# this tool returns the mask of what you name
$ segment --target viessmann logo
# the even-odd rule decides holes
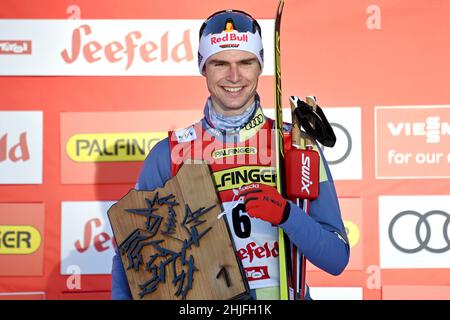
[[[66,152],[70,159],[77,162],[113,162],[136,161],[143,161],[153,146],[159,141],[167,136],[167,132],[152,132],[148,133],[106,133],[84,134],[77,134],[70,137],[66,145]]]
[[[424,121],[416,122],[388,122],[387,125],[390,133],[395,137],[404,136],[404,137],[415,136],[421,136],[425,138],[427,143],[431,144],[440,142],[442,137],[446,136],[450,136],[450,126],[449,122],[444,121],[443,122],[439,116],[429,116],[424,119]]]
[[[37,229],[32,226],[22,225],[0,225],[0,254],[20,255],[24,255],[31,254],[38,250],[41,244],[42,239],[40,233]]]
[[[32,41],[28,40],[0,40],[0,54],[9,55],[28,55],[32,54]]]
[[[376,172],[377,178],[383,179],[400,178],[450,178],[450,154],[448,146],[450,142],[450,106],[436,106],[376,107]]]

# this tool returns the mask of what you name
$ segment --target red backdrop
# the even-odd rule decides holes
[[[391,243],[384,245],[389,224],[397,213],[413,210],[422,215],[430,211],[441,211],[446,214],[430,218],[432,238],[427,245],[438,248],[448,245],[448,225],[442,237],[442,228],[450,212],[449,129],[450,92],[448,84],[450,47],[450,2],[435,0],[390,1],[386,0],[304,1],[286,0],[282,24],[282,68],[283,102],[287,108],[289,95],[317,95],[320,105],[339,111],[354,108],[360,111],[349,121],[358,124],[352,145],[361,152],[354,160],[361,169],[360,174],[333,169],[340,177],[335,182],[348,232],[354,242],[349,268],[339,277],[329,276],[311,266],[307,278],[311,287],[359,288],[363,299],[450,298],[450,262],[448,249],[432,252],[423,249],[416,253],[396,252]],[[56,70],[39,69],[40,64],[52,66],[52,58],[62,63],[61,56],[49,57],[34,61],[26,71],[37,69],[28,76],[11,65],[11,59],[28,59],[25,55],[13,54],[2,46],[0,57],[0,118],[8,119],[3,111],[42,111],[41,129],[42,182],[17,182],[13,176],[0,183],[0,226],[33,226],[41,232],[37,251],[30,253],[6,251],[4,238],[0,248],[0,297],[61,299],[82,298],[108,298],[111,287],[109,273],[95,271],[96,266],[81,267],[81,277],[72,276],[69,266],[90,259],[94,265],[109,262],[110,234],[97,214],[80,214],[80,226],[71,224],[78,203],[87,202],[94,206],[86,211],[95,211],[96,202],[118,200],[134,185],[141,163],[126,158],[106,162],[73,160],[67,154],[68,139],[77,134],[100,134],[160,132],[185,126],[200,117],[207,92],[204,78],[196,75],[151,75],[151,63],[146,74],[128,74],[124,67],[114,75],[108,75],[107,71],[89,70],[96,63],[85,63],[79,72],[75,64],[67,76]],[[22,0],[5,0],[0,3],[0,43],[30,39],[18,38],[17,23],[38,23],[37,19],[127,19],[144,21],[158,19],[203,19],[224,6],[246,10],[259,19],[274,19],[276,0],[226,1],[161,1],[85,1],[47,0],[34,3]],[[19,133],[28,131],[29,125],[24,126],[16,112],[0,132],[0,176],[21,163],[26,148],[20,144]],[[44,52],[38,41],[61,48],[68,48],[73,32],[57,35],[66,42],[59,44],[53,37],[54,27],[49,27],[52,33],[39,35],[33,38],[31,56]],[[263,106],[273,107],[273,76],[263,75],[258,86]],[[405,229],[399,228],[401,246],[412,249],[418,241],[413,231],[410,240],[406,230],[417,222],[404,220]],[[443,153],[440,163],[420,164],[419,152]],[[82,252],[71,258],[69,250],[76,250],[75,239],[89,246],[90,257],[81,258]],[[403,154],[412,153],[409,164],[388,156],[390,150]],[[424,140],[431,134],[439,136],[437,143]],[[348,121],[337,116],[329,120],[336,123]],[[93,28],[92,37],[99,41],[103,39]],[[196,46],[196,34],[192,31],[190,41]],[[124,37],[114,39],[125,45]],[[18,204],[30,204],[29,210]],[[35,156],[28,145],[31,159]],[[137,30],[134,26],[124,32]],[[30,144],[31,130],[26,142]]]

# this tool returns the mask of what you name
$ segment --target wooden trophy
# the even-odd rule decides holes
[[[244,299],[248,297],[249,287],[240,261],[236,255],[233,240],[224,216],[218,220],[218,215],[223,211],[207,164],[201,164],[184,164],[176,176],[169,180],[163,188],[158,188],[152,191],[138,191],[133,189],[109,209],[108,215],[130,288],[133,299],[167,300],[172,299],[205,300]]]

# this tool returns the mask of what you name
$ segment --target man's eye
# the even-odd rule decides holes
[[[213,63],[215,64],[213,65],[217,67],[224,66],[224,63],[219,62],[215,62],[217,63]]]

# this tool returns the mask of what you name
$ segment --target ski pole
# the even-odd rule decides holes
[[[287,188],[288,198],[293,201],[309,215],[310,207],[310,201],[318,198],[319,188],[319,154],[313,149],[314,145],[314,139],[307,133],[304,134],[304,149],[302,149],[302,140],[301,125],[294,111],[298,105],[299,97],[290,96],[290,101],[292,113],[292,135],[291,148],[286,155]],[[292,243],[292,274],[293,294],[294,300],[304,300],[306,288],[306,260],[304,256],[298,249],[296,245]],[[306,97],[306,103],[315,111],[316,104],[314,97]],[[312,128],[315,125],[311,123]]]

